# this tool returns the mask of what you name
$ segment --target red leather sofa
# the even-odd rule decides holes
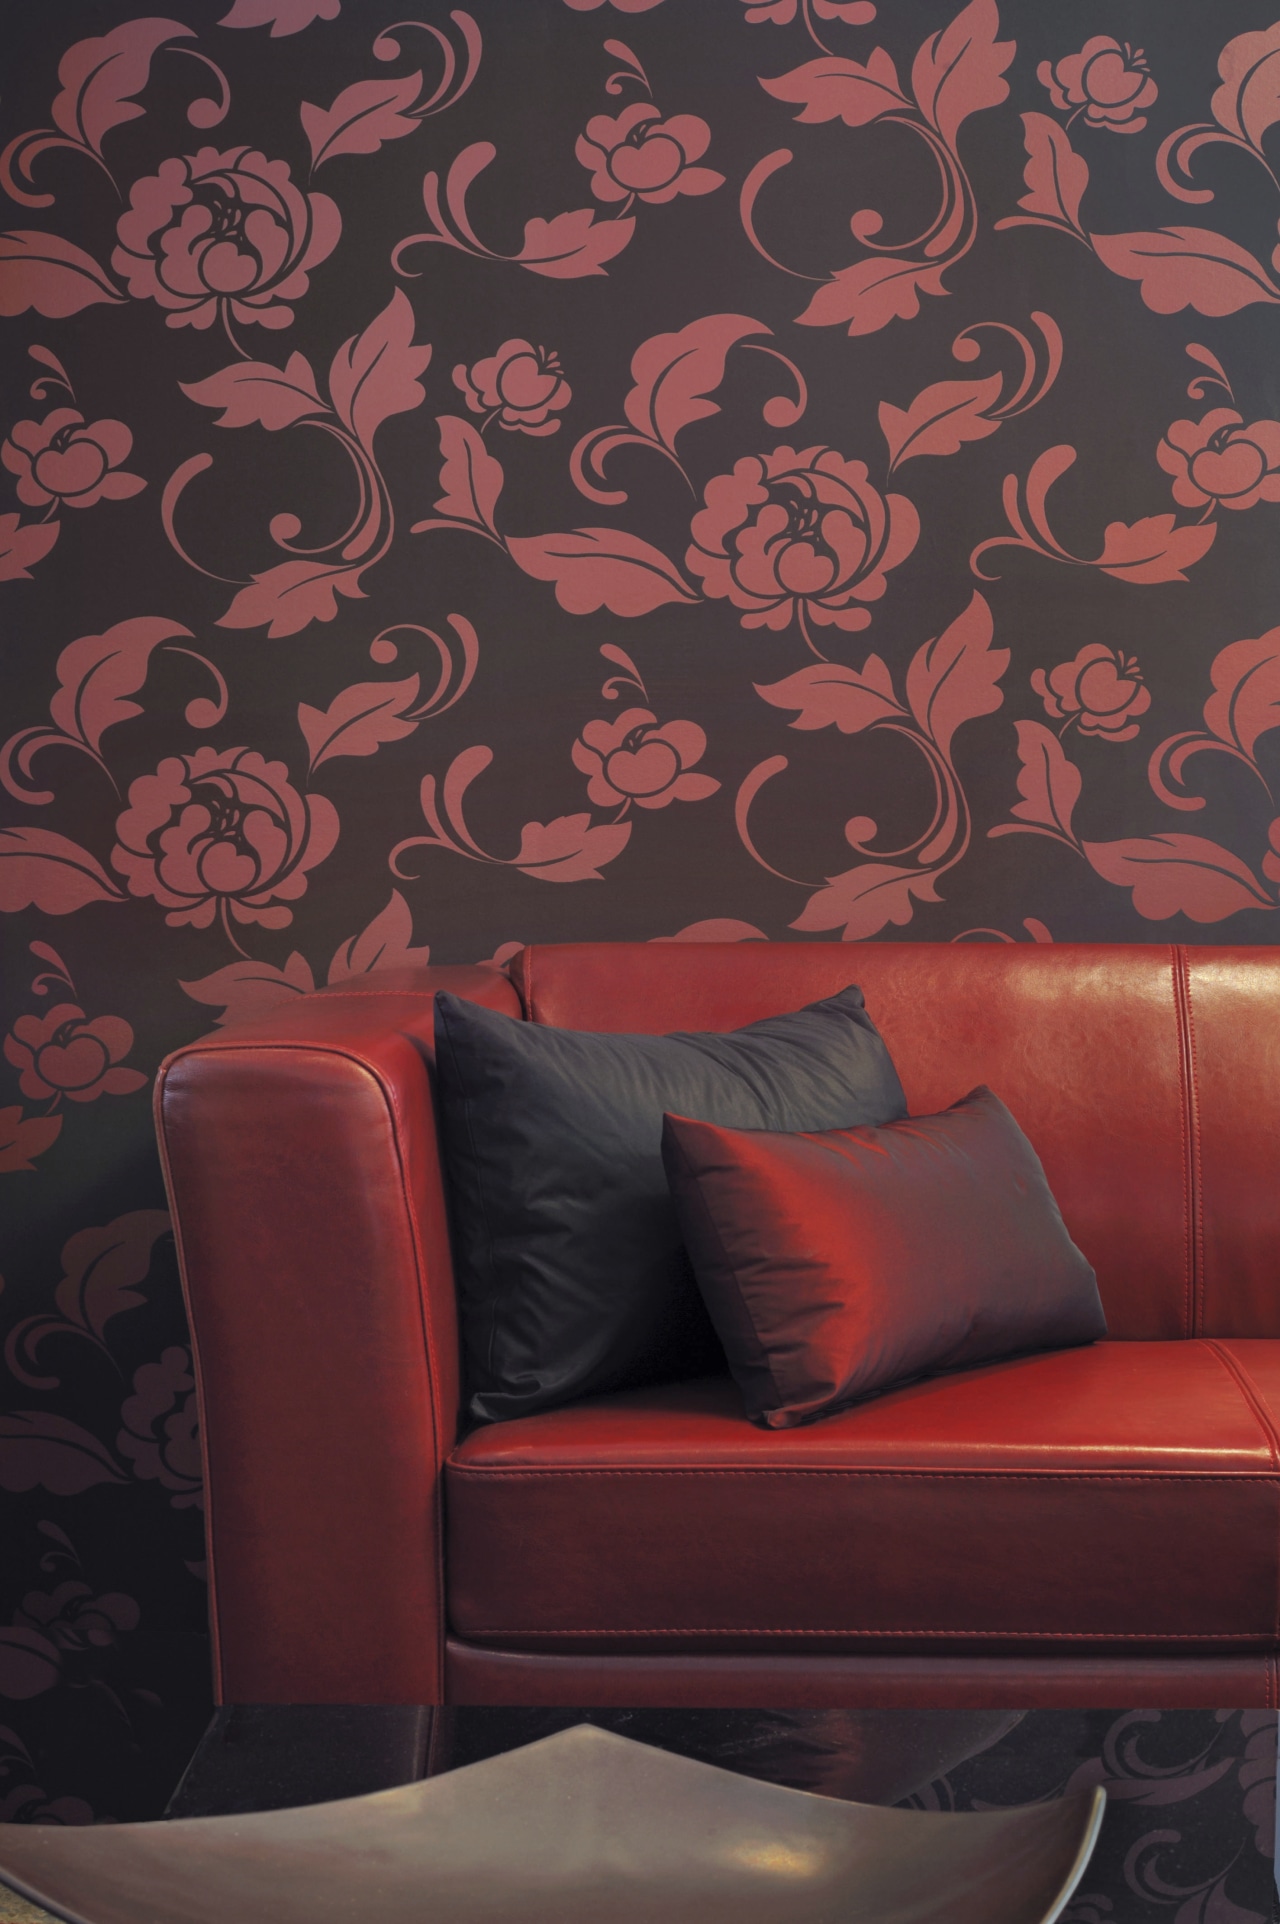
[[[1276,1705],[1280,1629],[1280,948],[747,944],[526,947],[510,967],[378,973],[197,1041],[168,1060],[157,1085],[157,1115],[194,1338],[203,1419],[216,1680],[221,1700],[686,1705]],[[455,1306],[430,1087],[433,991],[443,987],[531,1021],[595,1030],[729,1029],[832,993],[859,981],[917,1113],[940,1109],[981,1081],[1005,1098],[1037,1147],[1072,1234],[1097,1269],[1110,1340],[917,1382],[807,1428],[769,1433],[748,1425],[728,1378],[636,1390],[461,1435]]]

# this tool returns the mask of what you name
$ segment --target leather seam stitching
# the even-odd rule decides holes
[[[838,1477],[847,1481],[862,1480],[956,1481],[961,1480],[1015,1482],[1053,1480],[1088,1484],[1096,1482],[1125,1483],[1141,1486],[1153,1482],[1239,1483],[1243,1481],[1280,1486],[1277,1470],[1224,1472],[1172,1471],[1133,1472],[1036,1470],[1016,1471],[969,1471],[810,1467],[785,1468],[748,1466],[680,1469],[651,1466],[580,1468],[554,1466],[484,1470],[467,1464],[445,1463],[451,1476],[481,1479],[523,1479],[547,1477],[690,1477],[701,1479],[744,1476],[795,1477]]]
[[[1192,1219],[1193,1313],[1195,1334],[1203,1334],[1205,1320],[1206,1300],[1204,1205],[1198,1056],[1192,995],[1190,960],[1185,947],[1180,950],[1190,1083],[1189,1088],[1189,1115]]]
[[[1275,1426],[1259,1389],[1245,1365],[1226,1347],[1213,1339],[1201,1339],[1204,1347],[1210,1350],[1234,1379],[1241,1394],[1246,1401],[1267,1438],[1274,1465],[1280,1457],[1280,1447]],[[1275,1636],[1280,1640],[1280,1582],[1277,1582]]]
[[[534,1640],[607,1638],[613,1640],[654,1636],[701,1637],[870,1638],[883,1639],[913,1638],[1023,1641],[1034,1640],[1108,1642],[1135,1641],[1256,1643],[1267,1635],[1263,1632],[1237,1631],[1232,1633],[1098,1630],[1075,1632],[1057,1630],[865,1629],[846,1627],[799,1630],[787,1628],[771,1629],[752,1626],[679,1626],[630,1629],[504,1629],[478,1633],[479,1637]]]
[[[1267,1441],[1273,1467],[1280,1468],[1280,1438],[1256,1384],[1243,1364],[1217,1339],[1201,1337],[1197,1340],[1200,1346],[1211,1352],[1234,1382],[1247,1406],[1255,1418]]]
[[[1184,1231],[1183,1338],[1193,1336],[1195,1322],[1194,1295],[1190,1099],[1188,1054],[1181,968],[1181,948],[1173,945],[1170,950],[1170,967],[1179,1073],[1180,1154]]]

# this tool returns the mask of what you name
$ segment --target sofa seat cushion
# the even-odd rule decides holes
[[[746,1421],[738,1391],[726,1378],[621,1393],[473,1432],[454,1451],[446,1468],[448,1604],[452,1633],[468,1641],[535,1650],[773,1649],[1027,1652],[1035,1649],[1210,1652],[1275,1646],[1280,1629],[1280,1340],[1115,1342],[1021,1358],[914,1383],[806,1428],[765,1432]]]

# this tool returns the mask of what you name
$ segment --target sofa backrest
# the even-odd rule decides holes
[[[1187,948],[1150,945],[745,943],[582,944],[525,948],[510,969],[529,1020],[588,1030],[657,1033],[678,1029],[726,1030],[816,1000],[857,981],[898,1067],[913,1113],[934,1112],[985,1082],[1012,1108],[1040,1155],[1073,1237],[1095,1266],[1112,1336],[1135,1339],[1220,1335],[1280,1336],[1280,948]]]

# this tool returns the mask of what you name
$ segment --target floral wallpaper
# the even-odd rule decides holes
[[[156,17],[120,0],[6,8],[0,135],[0,579],[6,689],[0,711],[0,926],[6,938],[0,1100],[0,1482],[8,1506],[0,1605],[0,1816],[77,1821],[155,1809],[207,1712],[199,1469],[192,1378],[146,1093],[162,1055],[214,1025],[383,965],[486,958],[547,938],[1276,941],[1280,903],[1280,362],[1280,20],[1269,0],[617,0],[181,0]]]

